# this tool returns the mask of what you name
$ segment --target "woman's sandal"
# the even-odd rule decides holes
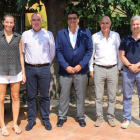
[[[9,132],[8,132],[6,127],[2,127],[4,128],[1,128],[1,134],[4,136],[9,136],[10,135]]]
[[[19,126],[18,125],[14,125],[13,128],[16,134],[21,134],[22,132]]]

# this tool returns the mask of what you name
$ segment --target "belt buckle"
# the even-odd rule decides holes
[[[37,64],[35,66],[36,68],[40,68],[38,67],[41,65]]]
[[[107,66],[106,69],[109,69],[113,67],[114,66]]]

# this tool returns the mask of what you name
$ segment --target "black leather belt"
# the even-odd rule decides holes
[[[94,64],[100,67],[102,67],[108,69],[112,68],[118,64],[107,66],[105,66]]]
[[[32,65],[34,64],[29,64],[27,63],[28,66],[35,67],[37,68],[50,65],[49,63],[42,64],[38,64]]]

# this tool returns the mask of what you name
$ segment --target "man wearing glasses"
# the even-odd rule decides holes
[[[89,30],[78,26],[79,21],[79,17],[77,12],[71,10],[68,14],[67,19],[68,27],[58,31],[56,39],[56,57],[60,65],[59,69],[60,79],[60,85],[61,89],[59,105],[59,112],[57,126],[60,127],[64,125],[62,124],[66,121],[67,117],[66,115],[68,111],[70,94],[72,82],[74,82],[74,84],[77,100],[77,118],[81,127],[85,127],[86,126],[84,113],[85,111],[85,94],[87,78],[87,73],[89,72],[88,63],[92,55],[93,46],[92,43],[91,34]]]

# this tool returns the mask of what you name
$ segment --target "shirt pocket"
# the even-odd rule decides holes
[[[45,52],[49,50],[49,45],[50,47],[48,39],[46,38],[44,39],[39,40],[39,43],[43,50],[43,52]]]

